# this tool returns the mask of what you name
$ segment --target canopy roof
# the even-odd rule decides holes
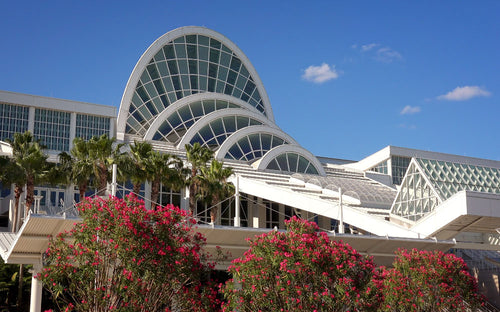
[[[52,216],[30,214],[25,221],[20,230],[16,233],[10,233],[0,232],[0,254],[5,263],[26,264],[39,264],[42,258],[42,254],[46,251],[50,238],[56,236],[58,233],[71,230],[75,224],[82,220],[74,217]]]

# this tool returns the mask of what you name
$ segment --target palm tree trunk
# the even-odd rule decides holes
[[[133,193],[137,196],[139,195],[141,187],[141,183],[136,183],[134,184],[133,185]]]
[[[217,205],[219,201],[219,200],[218,196],[214,195],[212,199],[212,203],[211,204],[212,206],[210,211],[211,223],[214,224],[215,224],[217,213]]]
[[[196,189],[197,189],[193,181],[189,186],[189,207],[191,212],[194,217],[195,213],[197,201],[196,198]]]
[[[19,265],[18,284],[18,295],[16,305],[17,305],[17,309],[18,311],[22,311],[23,296],[23,277],[24,265],[22,264]]]
[[[87,183],[83,183],[79,185],[79,201],[81,201],[85,198],[85,194],[87,187]]]
[[[16,184],[14,194],[15,192],[15,199],[13,216],[11,232],[15,233],[18,231],[19,225],[19,210],[20,198],[23,191],[23,186],[18,184]]]
[[[158,199],[159,191],[160,187],[160,183],[159,179],[154,179],[151,183],[151,204],[153,209],[156,208],[157,203]],[[155,205],[154,207],[152,206]]]
[[[106,191],[107,185],[107,169],[105,165],[104,164],[99,166],[99,184],[98,195],[100,196],[104,196]]]
[[[34,202],[34,180],[32,176],[28,176],[27,178],[26,185],[26,197],[25,210],[24,217],[26,218],[30,209]]]

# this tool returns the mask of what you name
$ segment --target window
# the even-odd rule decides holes
[[[33,132],[34,137],[38,138],[47,149],[59,151],[69,151],[70,136],[70,113],[66,112],[42,109],[37,108],[35,111],[34,134]]]
[[[279,226],[279,204],[277,203],[264,200],[263,203],[265,205],[266,209],[266,228],[272,228],[276,227],[277,229]]]
[[[14,133],[23,133],[28,130],[28,123],[29,107],[5,104],[0,103],[0,140],[4,141],[7,139],[13,140]]]
[[[235,208],[235,202],[233,198],[225,201],[221,205],[221,213],[220,217],[222,225],[234,226]],[[240,202],[240,227],[248,227],[248,204],[247,200],[241,199]]]
[[[111,118],[105,117],[95,116],[91,115],[77,114],[76,119],[76,129],[75,136],[87,140],[94,136],[100,136],[104,134],[109,134],[110,128]]]
[[[388,173],[387,161],[384,161],[370,169],[371,171],[385,174],[389,174]]]
[[[400,185],[403,178],[410,163],[411,159],[410,157],[394,156],[392,156],[392,172],[393,184]]]

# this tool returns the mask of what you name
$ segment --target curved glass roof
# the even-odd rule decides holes
[[[340,170],[333,175],[329,174],[325,177],[321,176],[307,176],[298,174],[294,174],[293,177],[301,180],[307,183],[314,181],[313,183],[322,187],[337,192],[340,186],[343,193],[349,196],[359,199],[362,205],[372,206],[376,205],[380,208],[385,209],[389,209],[394,199],[396,192],[395,190],[382,184],[369,179],[363,175],[342,170]]]
[[[170,143],[177,144],[189,128],[198,120],[202,117],[214,111],[229,108],[238,108],[241,106],[227,101],[215,99],[210,99],[208,100],[201,100],[186,104],[187,105],[181,107],[166,118],[159,127],[153,136],[153,140],[169,142]]]
[[[286,152],[279,155],[272,160],[270,162],[267,166],[266,169],[279,171],[284,172],[302,173],[313,174],[318,174],[318,171],[312,163],[304,157],[296,153],[290,153]]]
[[[264,154],[273,148],[285,144],[290,144],[286,140],[278,136],[272,134],[262,133],[252,133],[241,138],[234,144],[230,147],[224,158],[228,159],[246,161],[251,161],[255,159],[261,158]]]
[[[216,39],[203,35],[192,34],[178,37],[164,45],[150,61],[142,73],[134,91],[130,105],[125,132],[129,134],[144,134],[156,116],[164,109],[176,101],[186,96],[202,92],[212,92],[230,95],[243,100],[265,115],[265,108],[255,83],[248,70],[235,53],[225,45]]]
[[[190,141],[191,146],[192,145],[197,142],[214,150],[218,148],[231,134],[240,129],[251,126],[262,125],[262,122],[246,116],[232,116],[225,116],[214,120],[204,126],[194,135]]]

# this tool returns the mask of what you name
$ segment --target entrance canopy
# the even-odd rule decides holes
[[[344,234],[335,234],[331,233],[329,236],[330,240],[341,241],[348,244],[361,254],[366,255],[373,256],[374,262],[378,265],[391,266],[396,252],[399,248],[403,247],[407,249],[432,250],[446,251],[455,246],[455,241],[449,240],[400,238],[385,236],[375,236]],[[272,231],[272,229],[254,228],[238,228],[226,226],[218,226],[214,227],[207,225],[200,225],[196,230],[205,236],[207,240],[206,250],[212,254],[216,254],[216,246],[222,248],[223,253],[229,252],[230,256],[229,260],[241,257],[245,251],[249,249],[249,243],[246,239],[252,239],[256,236]],[[222,263],[217,269],[225,269],[229,263]]]
[[[53,216],[30,214],[25,221],[20,230],[16,233],[0,233],[0,254],[5,263],[20,264],[40,264],[43,254],[47,249],[50,238],[56,236],[58,233],[71,230],[75,223],[81,222],[81,219],[75,217]]]

